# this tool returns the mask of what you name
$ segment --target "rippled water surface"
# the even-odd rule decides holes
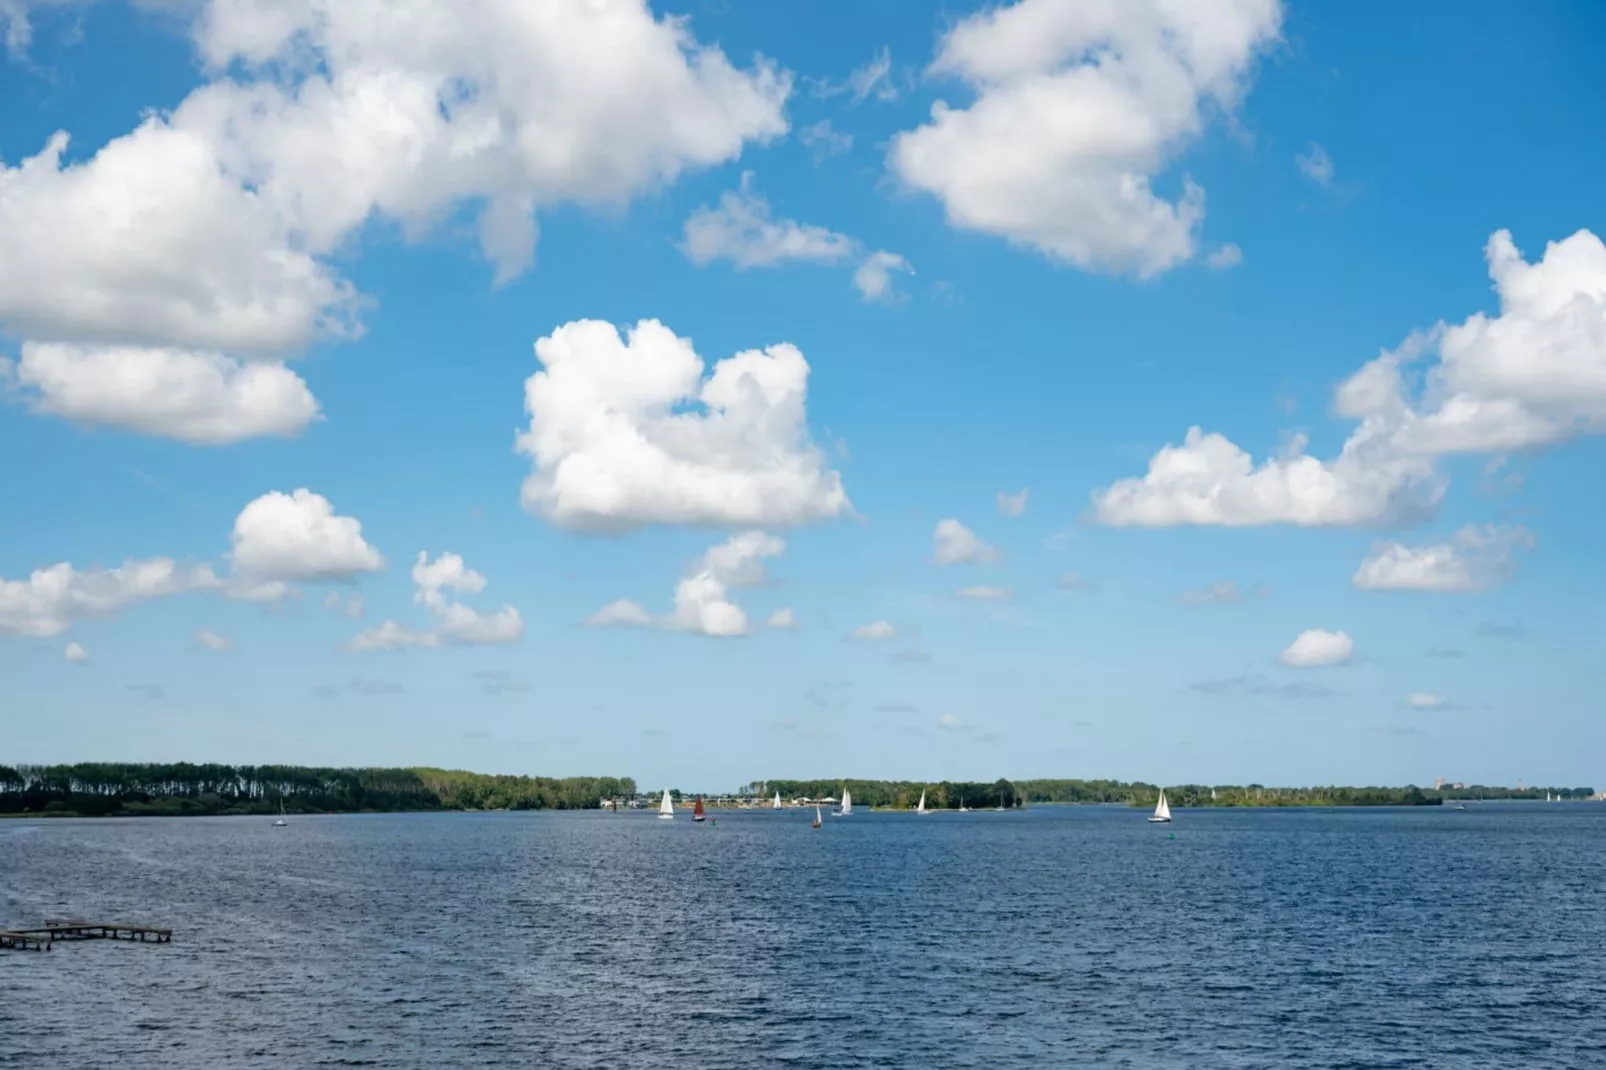
[[[1125,808],[1037,808],[1025,813],[916,816],[862,813],[810,830],[811,811],[731,813],[706,826],[639,813],[517,813],[301,817],[277,830],[264,818],[0,821],[0,928],[64,915],[172,926],[172,946],[95,942],[61,945],[48,955],[0,951],[0,1066],[65,1068],[372,1067],[744,1067],[1205,1067],[1606,1066],[1606,805],[1485,805],[1453,810],[1185,811],[1166,829]]]

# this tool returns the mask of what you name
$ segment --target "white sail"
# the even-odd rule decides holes
[[[780,793],[777,791],[774,796],[772,808],[776,810],[782,809],[782,805]]]
[[[916,808],[916,813],[922,814],[926,813],[926,792],[923,790]]]
[[[667,788],[663,794],[659,808],[658,817],[672,819],[674,815],[674,807],[670,792]]]
[[[1169,806],[1164,792],[1162,788],[1159,795],[1159,799],[1152,820],[1164,822],[1172,820]]]
[[[852,803],[850,791],[844,787],[840,809],[841,815],[846,816],[852,814]]]

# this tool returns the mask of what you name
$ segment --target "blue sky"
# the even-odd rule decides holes
[[[410,4],[416,19],[376,37],[358,2],[254,5],[283,19],[251,21],[242,0],[125,3],[1,2],[0,155],[0,501],[0,708],[7,760],[164,759],[444,765],[508,772],[608,772],[713,789],[767,776],[1113,776],[1165,781],[1597,783],[1603,641],[1598,493],[1606,410],[1606,230],[1598,185],[1606,14],[1586,5],[1208,4],[1180,27],[1156,4],[904,5],[579,4],[527,21],[513,2]],[[687,351],[711,374],[726,358],[730,394],[702,393]],[[998,500],[1027,488],[1018,516]]]

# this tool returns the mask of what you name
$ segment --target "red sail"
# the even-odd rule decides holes
[[[694,816],[703,816],[705,811],[703,801],[699,796],[696,800],[694,810]]]

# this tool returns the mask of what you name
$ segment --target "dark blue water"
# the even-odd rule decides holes
[[[722,814],[713,828],[639,813],[386,815],[298,818],[276,830],[264,818],[0,822],[0,927],[68,915],[173,926],[171,947],[90,941],[43,954],[0,952],[0,1066],[65,1068],[374,1067],[820,1068],[891,1067],[1606,1067],[1606,805],[1482,805],[1466,810],[1182,811],[1169,829],[1124,808],[1038,808],[1022,814],[856,815],[810,830],[811,812]]]

